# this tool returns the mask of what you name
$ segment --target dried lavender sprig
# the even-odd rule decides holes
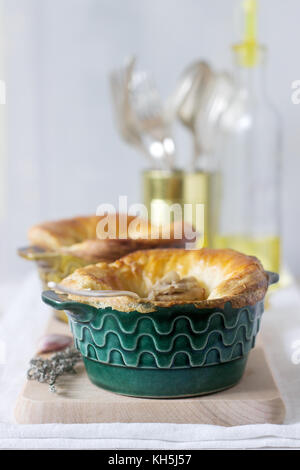
[[[55,383],[58,377],[64,374],[74,374],[77,372],[74,368],[77,363],[82,360],[81,354],[74,347],[68,347],[63,351],[57,352],[48,359],[44,359],[40,357],[31,359],[30,363],[30,367],[27,373],[28,380],[36,380],[41,383],[48,383],[50,392],[56,393]]]

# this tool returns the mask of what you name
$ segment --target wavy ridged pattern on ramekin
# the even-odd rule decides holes
[[[83,356],[106,364],[137,368],[171,369],[204,366],[220,364],[240,358],[249,353],[255,342],[263,309],[263,303],[234,310],[228,302],[223,310],[217,309],[200,310],[191,305],[181,306],[166,309],[162,308],[152,314],[141,314],[137,312],[125,313],[113,311],[109,308],[98,312],[89,323],[81,323],[70,317],[70,324],[74,337],[76,346]]]

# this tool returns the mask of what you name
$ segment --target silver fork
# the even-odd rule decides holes
[[[110,80],[115,114],[119,131],[124,140],[138,148],[150,160],[152,165],[157,168],[171,168],[174,164],[175,145],[169,131],[162,104],[159,94],[153,80],[146,72],[140,71],[134,71],[135,62],[135,58],[130,58],[125,65],[125,66],[111,73]]]
[[[132,111],[135,116],[136,122],[141,136],[145,146],[147,148],[156,167],[170,169],[174,166],[175,152],[175,144],[168,125],[162,101],[154,81],[153,77],[144,71],[133,72],[132,79],[130,83],[130,98]]]
[[[135,58],[131,57],[126,62],[124,66],[111,72],[110,77],[110,81],[114,111],[118,129],[125,141],[136,146],[141,150],[145,152],[140,135],[137,130],[131,110],[129,92],[129,85],[132,78],[133,70],[135,62]]]
[[[89,297],[108,297],[127,296],[137,298],[139,298],[138,294],[130,291],[107,290],[94,290],[86,289],[82,290],[69,288],[57,283],[53,282],[48,282],[48,287],[53,290],[56,290],[63,293],[80,296]]]

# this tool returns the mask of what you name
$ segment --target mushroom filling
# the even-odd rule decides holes
[[[151,289],[148,295],[147,299],[154,301],[167,301],[172,299],[185,300],[205,300],[207,296],[205,288],[200,286],[196,278],[192,276],[188,277],[185,277],[181,279],[177,272],[171,271],[161,279],[156,282]]]

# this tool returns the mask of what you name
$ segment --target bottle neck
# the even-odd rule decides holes
[[[266,98],[265,73],[264,68],[260,66],[250,67],[252,68],[245,68],[237,65],[236,75],[236,79],[237,83],[241,90],[246,92],[250,96],[254,98]]]
[[[262,57],[262,54],[255,64],[248,66],[244,64],[240,61],[238,56],[235,55],[235,77],[237,84],[240,88],[240,89],[246,93],[252,98],[266,99],[267,94],[266,93],[265,66],[265,53]]]

